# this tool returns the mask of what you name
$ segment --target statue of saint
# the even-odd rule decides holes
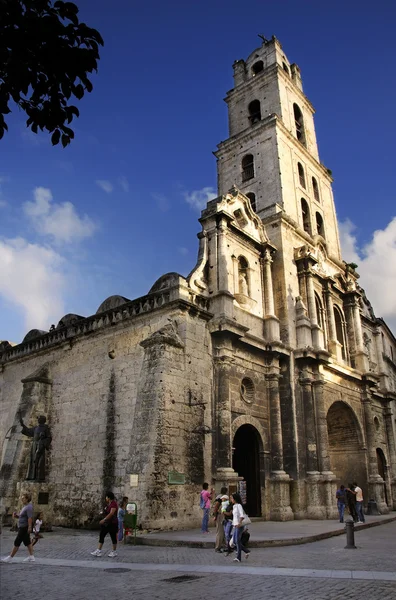
[[[241,272],[239,274],[239,293],[244,295],[247,296],[248,296],[248,288],[246,274],[247,273]]]
[[[48,450],[52,439],[49,427],[46,423],[46,416],[38,416],[38,425],[31,428],[26,427],[21,416],[19,419],[22,429],[22,433],[27,436],[33,438],[31,453],[28,471],[26,479],[36,481],[45,481],[45,464],[46,450]]]

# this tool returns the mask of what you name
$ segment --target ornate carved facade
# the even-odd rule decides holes
[[[319,160],[311,104],[304,94],[299,68],[289,62],[275,37],[234,65],[235,86],[227,95],[230,135],[217,149],[219,197],[210,201],[200,217],[198,264],[186,278],[173,272],[160,278],[146,296],[132,301],[116,295],[102,303],[95,316],[66,315],[50,332],[32,331],[20,345],[0,344],[0,385],[3,440],[1,482],[4,507],[12,507],[20,487],[27,487],[49,503],[41,506],[57,524],[88,525],[94,521],[106,487],[137,501],[142,524],[149,527],[183,527],[200,518],[197,495],[203,480],[234,486],[242,476],[247,483],[247,511],[273,520],[336,518],[335,485],[358,480],[366,499],[375,498],[382,513],[396,508],[396,446],[395,442],[396,340],[384,322],[376,317],[358,281],[356,266],[342,261],[329,171]],[[18,432],[19,414],[32,425],[40,413],[46,415],[53,437],[44,482],[24,482],[30,442]]]

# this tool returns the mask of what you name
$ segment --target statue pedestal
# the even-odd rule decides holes
[[[43,514],[43,520],[42,531],[51,531],[53,518],[52,500],[51,496],[53,490],[51,484],[44,482],[40,482],[27,480],[22,482],[18,482],[16,486],[16,491],[19,498],[23,494],[28,492],[31,496],[31,502],[33,506],[34,514],[34,518],[37,513],[42,512]]]

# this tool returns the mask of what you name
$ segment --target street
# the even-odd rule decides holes
[[[241,598],[248,600],[276,597],[287,600],[330,600],[347,599],[393,600],[396,596],[396,522],[356,532],[356,550],[345,550],[345,535],[308,544],[275,548],[253,548],[249,559],[238,563],[233,562],[233,556],[226,557],[211,550],[180,547],[157,547],[120,545],[117,559],[107,558],[111,541],[106,540],[102,557],[96,559],[89,554],[97,546],[97,532],[58,529],[45,535],[35,547],[36,563],[22,563],[28,553],[22,546],[12,564],[0,564],[2,600],[13,600],[19,597],[61,599],[133,598],[139,600],[150,598],[160,600],[199,599],[209,595],[216,598]],[[8,554],[15,534],[4,529],[1,538],[1,556]]]

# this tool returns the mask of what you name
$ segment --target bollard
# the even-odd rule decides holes
[[[353,519],[347,519],[345,523],[346,532],[347,540],[347,544],[344,549],[356,549],[356,546],[354,540],[354,523]]]

